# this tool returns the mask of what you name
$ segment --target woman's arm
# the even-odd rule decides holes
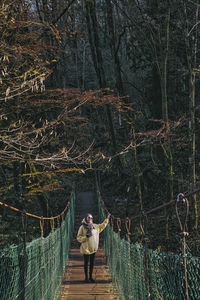
[[[77,239],[79,243],[82,243],[86,241],[87,239],[86,234],[83,228],[83,226],[80,226],[79,231],[78,229]]]
[[[111,215],[109,214],[108,214],[106,219],[105,219],[103,223],[99,224],[99,233],[101,233],[105,228],[109,222],[109,219]]]

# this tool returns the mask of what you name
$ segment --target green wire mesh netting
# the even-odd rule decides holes
[[[200,258],[187,254],[187,278],[189,299],[186,295],[185,280],[184,259],[183,255],[173,254],[169,254],[165,252],[157,251],[158,250],[153,251],[143,244],[135,243],[130,243],[128,239],[123,239],[119,237],[118,233],[114,232],[112,226],[109,224],[103,233],[104,249],[107,260],[112,276],[113,282],[117,289],[121,299],[128,300],[128,299],[137,300],[149,299],[158,300],[195,300],[200,299]],[[99,194],[97,194],[99,216],[101,222],[105,217],[105,213],[100,200]]]
[[[65,219],[58,228],[52,230],[50,234],[45,238],[39,238],[27,244],[11,245],[2,250],[0,254],[0,299],[3,300],[53,300],[61,284],[66,265],[68,258],[71,241],[74,225],[74,215],[75,195],[73,194],[71,199],[71,203],[66,215]]]

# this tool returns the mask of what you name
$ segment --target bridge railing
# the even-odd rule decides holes
[[[104,248],[110,270],[112,274],[113,282],[117,288],[122,300],[154,299],[152,300],[195,300],[200,298],[200,257],[195,257],[188,253],[184,252],[180,254],[170,254],[162,251],[152,250],[148,248],[147,243],[131,243],[129,236],[129,223],[126,224],[128,235],[122,239],[120,236],[120,219],[117,218],[117,226],[119,231],[115,233],[113,226],[112,219],[111,217],[111,222],[103,232]],[[102,199],[100,193],[97,193],[100,222],[103,220],[108,212]]]
[[[59,226],[54,229],[54,218],[50,219],[51,225],[51,232],[45,239],[43,236],[43,219],[40,219],[41,233],[41,238],[36,239],[31,242],[17,245],[9,245],[1,251],[0,256],[0,300],[53,300],[62,282],[63,276],[68,258],[71,241],[74,225],[74,217],[75,195],[73,192],[70,202],[69,202],[65,216],[62,213]]]

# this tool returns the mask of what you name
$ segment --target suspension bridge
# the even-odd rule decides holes
[[[79,245],[76,241],[76,234],[82,218],[88,212],[93,213],[96,219],[102,222],[108,211],[99,191],[95,196],[82,193],[77,196],[73,191],[65,209],[60,215],[49,218],[40,217],[20,210],[1,202],[0,205],[22,214],[24,237],[24,242],[18,245],[9,245],[1,250],[0,257],[0,300],[51,300],[94,299],[99,300],[104,299],[135,300],[151,299],[156,300],[200,300],[200,257],[193,256],[187,251],[186,242],[186,223],[188,208],[188,201],[182,193],[180,197],[150,211],[146,212],[146,215],[169,205],[175,204],[182,237],[182,254],[171,254],[166,252],[149,249],[145,239],[143,243],[132,243],[131,238],[131,219],[127,218],[123,220],[112,216],[110,223],[103,232],[101,246],[97,253],[95,269],[95,275],[96,283],[83,284],[83,260],[79,252]],[[38,218],[40,223],[41,237],[30,242],[26,242],[26,221],[28,217]],[[177,208],[178,202],[183,202],[186,207],[186,217],[182,225]],[[44,237],[44,222],[49,222],[51,230],[48,236]],[[121,237],[121,225],[123,221],[125,225],[126,235]]]

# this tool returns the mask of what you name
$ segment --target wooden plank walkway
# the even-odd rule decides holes
[[[111,278],[102,247],[99,248],[95,256],[95,260],[93,274],[93,278],[95,279],[95,283],[85,283],[84,280],[85,278],[83,264],[84,266],[83,256],[80,252],[80,243],[77,242],[76,237],[79,227],[84,216],[88,213],[92,213],[96,221],[96,204],[94,200],[94,195],[90,192],[83,192],[78,194],[76,205],[76,214],[75,227],[72,242],[72,247],[70,251],[70,254],[65,276],[64,275],[63,281],[58,297],[55,299],[64,300],[108,300],[110,299],[115,300],[119,299],[116,292],[113,287]],[[100,246],[102,243],[100,237]]]
[[[70,256],[66,274],[65,274],[61,288],[60,296],[59,300],[80,300],[84,299],[91,300],[97,300],[118,299],[112,286],[112,283],[108,268],[106,265],[105,257],[104,256],[103,249],[99,249],[96,254],[95,259],[95,265],[93,273],[93,278],[95,279],[95,283],[84,283],[83,257],[80,253],[79,249],[71,249]]]

